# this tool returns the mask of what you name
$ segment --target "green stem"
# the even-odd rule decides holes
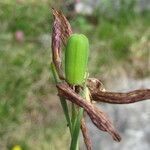
[[[68,124],[71,135],[72,135],[72,129],[71,122],[69,114],[68,106],[66,101],[65,98],[61,97],[60,98],[61,106],[62,106],[64,114],[65,114],[65,116],[67,123]],[[51,63],[51,68],[55,82],[56,84],[60,82],[60,80],[56,71],[55,67],[53,63]]]
[[[71,143],[70,150],[78,150],[79,149],[77,145],[78,145],[79,133],[80,131],[81,121],[83,114],[84,109],[82,108],[80,108],[75,120],[73,128],[72,127],[73,131]]]
[[[72,108],[72,114],[71,118],[72,128],[73,129],[76,117],[77,113],[75,108],[75,104],[72,103],[71,106],[72,106],[71,110]]]
[[[71,143],[70,150],[79,150],[79,146],[78,142],[79,140],[79,136],[81,124],[81,120],[83,116],[84,109],[82,108],[80,108],[77,115],[75,116],[71,115],[76,118],[74,119],[74,118],[71,120],[76,120],[74,122],[72,125],[72,134],[73,132],[72,137]],[[82,93],[80,94],[83,98],[88,99],[89,94],[86,86],[86,81],[85,84],[84,84]],[[71,110],[74,112],[76,110]],[[72,108],[74,109],[74,107]]]
[[[72,104],[72,115],[71,119],[70,119],[68,107],[67,103],[65,99],[66,98],[60,97],[61,107],[62,105],[63,111],[65,115],[66,120],[69,127],[70,132],[71,136],[71,141],[70,150],[79,150],[79,136],[81,124],[81,120],[83,116],[84,109],[83,108],[79,108],[78,113],[77,111],[74,104]],[[60,82],[61,82],[61,81],[58,76],[57,72],[53,63],[51,63],[51,68],[55,82],[56,84]],[[84,83],[84,88],[83,90],[82,97],[86,98],[86,86]]]

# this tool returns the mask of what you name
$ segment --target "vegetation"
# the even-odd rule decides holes
[[[23,150],[32,149],[40,150],[43,149],[67,149],[69,141],[68,131],[65,130],[65,120],[63,117],[61,108],[57,97],[53,96],[56,92],[53,87],[53,82],[50,72],[50,55],[51,50],[50,45],[51,27],[52,17],[47,0],[42,3],[36,1],[30,2],[28,1],[16,2],[8,0],[5,2],[0,2],[0,16],[1,20],[0,25],[0,95],[0,147],[4,150],[10,149],[16,145],[20,145]],[[114,15],[110,17],[110,14],[104,13],[107,9],[103,12],[99,12],[99,10],[95,10],[93,16],[97,18],[97,24],[94,24],[87,19],[86,16],[80,15],[76,16],[76,18],[70,21],[74,29],[88,36],[91,42],[90,47],[91,52],[90,59],[89,68],[92,76],[101,76],[104,81],[105,79],[104,73],[111,74],[114,70],[123,66],[126,72],[132,69],[131,73],[128,73],[129,76],[133,76],[138,78],[150,75],[150,70],[143,68],[147,68],[147,64],[150,56],[149,49],[150,31],[149,27],[150,23],[150,19],[149,12],[136,13],[132,11],[130,11],[132,15],[128,16],[129,12],[126,8],[127,3],[120,11],[124,11],[117,16],[114,12]],[[23,41],[16,40],[16,31],[21,31],[24,35]],[[62,137],[66,142],[62,143]],[[130,10],[134,9],[130,6]]]

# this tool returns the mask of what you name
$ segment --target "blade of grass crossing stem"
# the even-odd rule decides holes
[[[69,114],[69,112],[66,100],[62,97],[60,97],[61,106],[62,106],[64,114],[65,114],[65,116],[67,123],[68,124],[71,135],[72,135],[72,131],[71,122]],[[53,63],[51,63],[51,68],[55,82],[56,84],[60,82],[60,80],[56,71],[55,67]]]

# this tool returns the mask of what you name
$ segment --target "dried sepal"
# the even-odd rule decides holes
[[[60,78],[60,79],[64,79],[63,71],[62,70],[62,44],[64,44],[65,45],[68,38],[72,33],[71,27],[65,16],[61,13],[62,12],[57,10],[53,8],[52,7],[52,11],[54,18],[54,20],[52,28],[52,56],[53,62],[56,68],[58,74]]]
[[[56,17],[58,21],[59,19],[61,31],[61,38],[64,45],[66,45],[67,40],[68,38],[72,33],[71,25],[70,24],[67,19],[63,14],[62,12],[53,8],[52,7],[53,13],[53,14],[55,17],[55,19]]]
[[[61,57],[62,53],[61,42],[62,44],[61,39],[61,23],[59,19],[55,14],[54,16],[55,12],[53,9],[54,20],[52,28],[52,46],[51,44],[52,48],[51,46],[52,50],[52,56],[53,62],[57,71],[58,74],[60,78],[63,78],[62,67],[62,59]]]
[[[113,128],[112,124],[109,120],[105,113],[101,111],[95,106],[93,105],[89,102],[84,99],[72,90],[67,83],[59,83],[61,84],[57,84],[58,91],[58,95],[63,97],[67,99],[73,103],[74,103],[79,106],[83,108],[84,108],[84,109],[87,113],[92,121],[96,126],[98,128],[103,131],[105,131],[109,133],[113,138],[114,140],[118,142],[121,141],[121,138],[117,131]]]
[[[124,93],[118,92],[109,92],[105,90],[104,89],[103,85],[99,80],[94,78],[89,78],[87,84],[88,82],[88,86],[90,90],[92,100],[94,101],[107,103],[116,104],[128,104],[150,99],[150,89],[141,89],[128,92]]]
[[[106,91],[105,90],[103,83],[99,80],[95,78],[88,78],[87,81],[88,89],[89,87],[90,91],[100,91],[98,90],[102,91]]]

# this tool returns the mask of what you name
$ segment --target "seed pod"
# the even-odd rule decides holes
[[[67,42],[67,44],[65,54],[65,69],[66,81],[72,85],[81,85],[84,81],[85,75],[87,70],[87,66],[89,51],[89,43],[87,37],[81,34],[72,34],[69,38]]]

